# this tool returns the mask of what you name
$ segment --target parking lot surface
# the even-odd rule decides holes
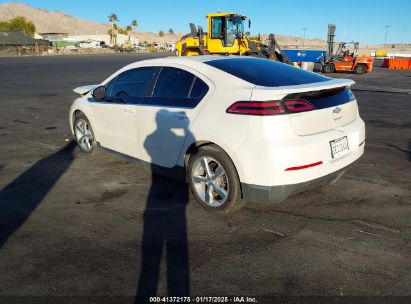
[[[135,295],[150,295],[185,294],[210,296],[235,295],[253,296],[294,295],[313,296],[411,296],[411,95],[406,92],[411,86],[411,71],[378,69],[367,75],[338,74],[334,76],[352,78],[358,83],[353,87],[367,131],[366,153],[339,182],[322,190],[312,190],[295,196],[280,204],[250,204],[238,212],[226,217],[212,215],[196,204],[186,186],[105,154],[83,154],[69,139],[68,111],[75,94],[71,89],[82,85],[98,83],[124,65],[153,55],[103,55],[95,56],[0,58],[0,296],[107,296],[124,295],[124,301],[132,303]]]

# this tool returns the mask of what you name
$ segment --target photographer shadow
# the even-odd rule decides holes
[[[137,288],[136,303],[145,303],[148,297],[157,295],[160,275],[160,266],[162,259],[165,259],[166,269],[167,290],[168,296],[190,296],[190,278],[187,233],[186,212],[186,206],[189,200],[187,184],[161,176],[155,173],[159,168],[157,164],[161,163],[167,151],[162,151],[158,144],[166,138],[168,143],[184,141],[188,130],[188,119],[185,123],[180,122],[174,126],[164,122],[164,115],[171,115],[167,110],[161,110],[156,114],[157,129],[145,139],[144,146],[151,158],[152,182],[147,199],[144,215],[144,226],[142,244],[142,253],[140,277]],[[183,139],[171,130],[176,128],[184,130]]]

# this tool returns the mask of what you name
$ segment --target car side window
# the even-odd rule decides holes
[[[114,85],[117,78],[118,77],[116,77],[109,81],[109,82],[105,87],[105,92],[106,96],[112,96],[111,93]]]
[[[142,67],[140,68],[128,70],[120,74],[114,79],[107,84],[106,89],[106,101],[116,102],[132,102],[137,98],[144,97],[149,95],[148,89],[151,83],[156,72],[157,68],[153,67]]]
[[[188,72],[181,69],[166,67],[162,68],[157,80],[155,88],[153,92],[153,97],[178,98],[187,98],[193,82],[195,76]]]
[[[155,85],[152,96],[148,98],[144,98],[143,103],[144,105],[148,105],[170,107],[193,108],[198,104],[208,91],[208,87],[206,83],[194,75],[187,71],[181,69],[169,67],[163,67],[161,70]]]
[[[201,99],[200,100],[204,97],[208,90],[208,87],[206,83],[199,78],[197,76],[194,81],[194,83],[190,92],[189,98]]]

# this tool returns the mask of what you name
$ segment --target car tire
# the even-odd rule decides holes
[[[81,112],[80,112],[74,116],[73,127],[74,138],[78,145],[81,150],[86,153],[94,153],[96,150],[96,143],[94,133],[91,125],[89,121],[85,115]]]
[[[192,153],[189,159],[187,170],[187,176],[191,191],[198,202],[207,210],[215,213],[228,214],[240,209],[243,205],[241,191],[241,187],[237,171],[233,163],[227,154],[221,149],[215,145],[207,145],[201,147]]]
[[[324,65],[322,71],[323,69],[323,73],[334,73],[335,69],[335,68],[334,64],[330,63],[328,63]]]
[[[355,74],[363,74],[367,72],[367,66],[364,64],[357,64],[354,69]]]

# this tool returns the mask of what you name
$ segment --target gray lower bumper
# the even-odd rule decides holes
[[[279,202],[284,200],[288,197],[294,194],[322,185],[331,184],[337,181],[346,171],[347,167],[322,177],[309,181],[301,183],[295,184],[276,186],[262,186],[250,184],[241,183],[242,188],[243,198],[246,202]]]

